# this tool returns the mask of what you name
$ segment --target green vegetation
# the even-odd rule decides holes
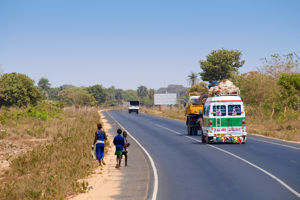
[[[190,87],[187,91],[187,93],[192,92],[197,92],[207,94],[208,90],[207,84],[205,82],[201,82],[199,83],[194,85]]]
[[[206,60],[201,60],[199,61],[202,71],[200,74],[203,81],[220,81],[224,79],[228,79],[232,78],[233,75],[238,72],[238,68],[240,68],[245,62],[243,59],[241,62],[241,52],[237,50],[231,50],[221,49],[216,51],[214,49],[206,58]]]
[[[190,76],[189,74],[188,77],[188,81],[190,82],[191,86],[194,86],[196,84],[198,77],[197,73],[191,72]]]
[[[47,99],[49,99],[50,91],[51,88],[50,87],[51,85],[48,79],[43,77],[39,80],[38,85],[38,87],[40,91],[44,96]]]
[[[104,104],[108,95],[104,88],[101,85],[97,84],[98,85],[91,86],[86,88],[87,92],[92,95],[95,99],[97,101],[98,105],[100,105]]]
[[[60,91],[58,95],[58,99],[65,103],[69,106],[74,105],[87,106],[91,106],[96,105],[96,101],[94,97],[87,91],[81,88],[77,88],[73,87],[75,88],[71,88]]]
[[[34,87],[34,81],[27,76],[23,74],[15,73],[8,73],[10,74],[5,74],[1,76],[0,81],[0,107],[5,106],[18,106],[20,107],[30,105],[35,105],[42,97],[41,93],[39,91],[35,85]]]

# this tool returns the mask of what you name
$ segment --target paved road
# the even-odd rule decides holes
[[[141,200],[148,199],[149,193],[148,195],[149,186],[151,190],[151,171],[149,168],[148,163],[140,147],[130,138],[127,139],[130,144],[129,155],[129,163],[127,167],[124,166],[125,162],[123,158],[121,165],[121,168],[117,169],[114,168],[115,162],[113,168],[108,170],[120,170],[122,175],[121,180],[120,194],[112,197],[113,199],[118,200],[133,200],[131,199]],[[111,120],[110,116],[105,112],[100,113],[105,116],[105,118],[111,126],[109,132],[114,136],[118,134],[116,134],[118,125],[112,118]],[[143,176],[136,176],[136,174],[143,174]],[[111,143],[113,151],[115,147]]]
[[[186,135],[186,128],[183,122],[142,114],[139,115],[116,111],[109,111],[109,114],[119,122],[123,126],[142,144],[152,157],[155,163],[158,173],[158,191],[157,200],[195,199],[299,199],[300,187],[300,144],[287,143],[271,139],[254,136],[248,136],[247,144],[216,144],[210,145],[201,143],[201,138],[197,136],[190,137]]]

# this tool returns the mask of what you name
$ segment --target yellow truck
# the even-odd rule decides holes
[[[202,120],[201,116],[203,112],[203,106],[204,102],[203,101],[207,95],[204,95],[198,92],[190,92],[189,95],[188,103],[185,110],[186,120],[187,129],[188,135],[196,135],[198,134],[198,130],[202,130],[201,125],[202,124],[201,121]]]

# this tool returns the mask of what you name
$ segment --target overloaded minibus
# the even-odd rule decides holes
[[[211,143],[215,142],[218,143],[228,143],[226,142],[234,143],[245,144],[247,135],[246,128],[246,124],[245,111],[244,107],[243,102],[240,96],[231,95],[229,96],[219,96],[209,97],[206,101],[204,105],[203,113],[202,142]]]

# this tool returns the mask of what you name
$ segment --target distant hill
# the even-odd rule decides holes
[[[155,91],[155,93],[159,94],[170,93],[176,93],[178,97],[182,97],[185,93],[187,89],[187,88],[182,85],[171,84],[166,87],[162,87]]]

